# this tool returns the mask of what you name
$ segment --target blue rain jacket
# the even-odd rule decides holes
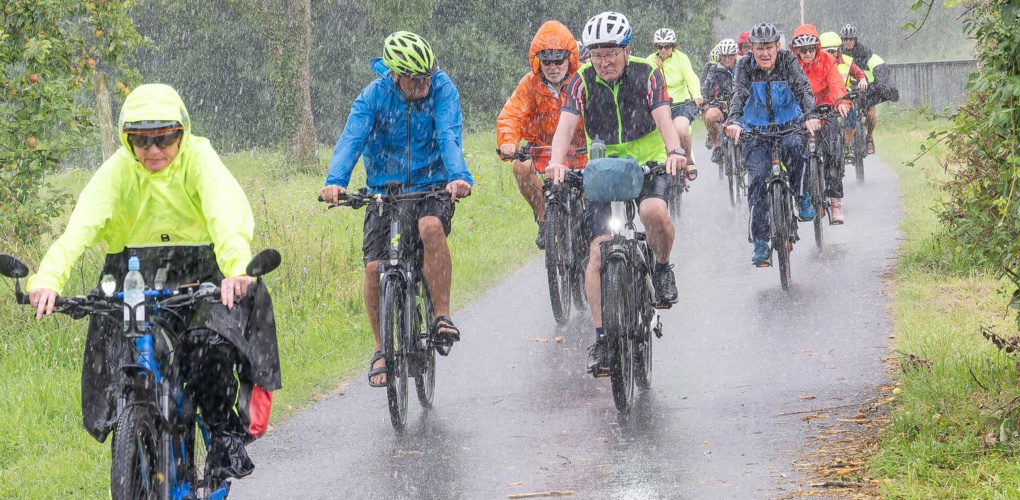
[[[370,63],[379,77],[364,89],[353,104],[342,134],[335,147],[325,185],[338,185],[346,189],[359,158],[363,158],[367,175],[367,186],[372,193],[383,193],[386,181],[398,181],[404,184],[406,192],[422,191],[435,186],[442,186],[459,179],[474,184],[462,153],[462,139],[463,117],[459,101],[459,93],[449,76],[443,71],[437,71],[432,78],[430,91],[427,96],[413,103],[407,101],[396,85],[381,58],[373,58]]]
[[[795,55],[791,52],[779,49],[775,65],[771,71],[765,71],[756,64],[754,57],[749,55],[738,60],[735,75],[733,96],[730,102],[728,124],[740,123],[744,128],[765,126],[772,122],[783,125],[802,118],[803,114],[814,108],[814,97],[809,80]],[[766,103],[767,88],[771,95],[772,115],[771,121]]]

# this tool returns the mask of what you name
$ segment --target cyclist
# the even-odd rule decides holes
[[[857,64],[868,76],[869,83],[875,83],[875,73],[877,67],[882,66],[879,72],[883,77],[882,88],[891,88],[891,77],[882,59],[858,41],[858,31],[853,25],[848,23],[840,29],[840,35],[842,39],[843,51],[853,59]],[[874,105],[889,99],[882,99],[879,93],[875,93],[873,89],[861,108],[866,110],[864,119],[867,132],[866,143],[866,150],[868,154],[875,154],[873,134],[877,118]]]
[[[737,42],[732,39],[724,39],[717,46],[720,58],[718,63],[710,65],[702,81],[702,95],[709,97],[708,109],[704,112],[704,119],[713,151],[711,160],[715,163],[722,163],[723,157],[717,125],[725,121],[727,112],[723,109],[732,96],[734,72],[738,50]]]
[[[748,53],[751,48],[751,44],[749,41],[749,31],[742,31],[739,35],[737,40],[738,46],[738,57],[742,57]]]
[[[661,71],[650,61],[630,56],[631,27],[625,15],[614,12],[603,12],[588,20],[583,33],[583,42],[591,50],[591,64],[583,67],[568,83],[568,97],[562,109],[552,147],[552,158],[546,174],[556,182],[562,182],[565,172],[565,160],[574,130],[583,117],[586,134],[590,140],[597,138],[606,143],[606,154],[633,157],[641,164],[651,161],[666,163],[667,174],[674,175],[681,169],[692,170],[671,117],[670,103]],[[639,198],[639,214],[656,263],[652,274],[657,302],[673,304],[678,300],[675,278],[669,258],[674,239],[674,227],[668,213],[669,179],[661,175],[645,185]],[[588,368],[595,376],[605,364],[606,345],[602,337],[600,268],[601,262],[600,243],[608,239],[609,203],[591,203],[585,217],[591,240],[585,287],[597,338],[591,349]]]
[[[742,128],[762,128],[774,123],[782,130],[799,127],[804,114],[814,106],[814,97],[807,77],[794,55],[779,47],[780,35],[773,24],[761,23],[753,27],[748,38],[753,45],[749,56],[738,61],[734,86],[725,133],[738,144]],[[754,244],[753,264],[760,267],[770,266],[770,253],[766,240],[769,234],[768,210],[765,187],[771,164],[770,141],[753,140],[743,144],[742,149],[745,164],[752,177],[748,192],[751,238]],[[816,213],[809,196],[801,192],[803,167],[806,157],[802,139],[795,134],[782,139],[783,160],[789,171],[792,188],[798,195],[798,206],[802,222],[812,220]],[[811,132],[816,132],[821,125],[818,119],[808,119],[803,124]]]
[[[576,73],[579,66],[576,41],[566,26],[557,21],[548,21],[541,26],[532,41],[529,51],[531,71],[522,78],[513,93],[504,105],[496,123],[497,141],[501,154],[505,157],[511,157],[515,154],[522,139],[540,146],[548,146],[551,142],[565,97],[564,87],[569,77]],[[536,244],[544,249],[544,229],[545,211],[543,189],[533,161],[522,161],[513,160],[513,172],[520,192],[531,207],[539,228]],[[579,123],[571,142],[575,148],[584,146],[585,142],[583,125]],[[571,167],[582,169],[588,158],[582,155],[574,158]]]
[[[794,32],[791,44],[811,84],[816,106],[824,104],[832,105],[847,94],[845,83],[840,74],[836,59],[820,50],[819,33],[813,24],[802,24]],[[845,220],[841,203],[843,195],[842,174],[842,159],[838,144],[839,125],[836,119],[825,120],[818,133],[819,137],[818,143],[826,163],[824,170],[826,176],[827,192],[822,195],[830,197],[830,206],[831,220],[833,224],[842,224]],[[836,107],[841,116],[846,117],[852,107],[845,101],[841,101]]]
[[[851,57],[842,53],[842,40],[836,32],[826,32],[821,34],[819,40],[823,51],[834,57],[837,62],[837,67],[848,91],[855,88],[865,91],[868,87],[867,75],[856,65]],[[857,110],[861,105],[854,105],[843,121],[842,128],[844,139],[844,157],[846,162],[852,162],[855,156],[853,145],[857,124],[858,114]]]
[[[701,74],[699,76],[699,81],[702,82],[702,86],[704,85],[704,81],[708,72],[711,67],[719,62],[720,58],[719,48],[719,44],[716,44],[709,53],[709,56],[705,64],[703,65]]]
[[[280,370],[271,302],[265,287],[246,275],[246,267],[252,256],[250,247],[254,226],[252,211],[244,192],[206,138],[193,135],[187,109],[176,91],[167,85],[145,84],[130,92],[123,105],[119,122],[121,147],[99,168],[82,191],[65,231],[43,256],[38,272],[28,280],[29,298],[38,318],[53,312],[55,301],[68,279],[75,263],[87,248],[102,241],[106,243],[106,260],[101,275],[112,275],[120,284],[127,272],[127,261],[132,254],[142,257],[143,273],[149,274],[147,263],[158,258],[171,264],[166,283],[219,282],[221,289],[220,303],[199,305],[197,314],[210,318],[190,334],[177,351],[190,375],[188,385],[211,437],[207,459],[214,478],[244,477],[255,469],[244,448],[253,437],[244,424],[249,408],[242,402],[235,414],[235,401],[250,401],[247,391],[265,404],[270,391],[281,388]],[[89,321],[82,376],[82,406],[84,427],[97,441],[104,442],[117,418],[116,397],[123,381],[118,368],[134,361],[122,359],[125,339],[118,322],[93,315]],[[231,327],[243,313],[262,319],[246,328]],[[235,378],[235,365],[243,367]]]
[[[578,57],[579,63],[580,65],[587,64],[590,58],[590,54],[588,49],[581,41],[577,41]]]
[[[681,138],[681,145],[687,152],[687,162],[693,164],[693,151],[690,132],[690,126],[698,110],[703,104],[700,80],[694,71],[687,55],[677,50],[677,38],[673,29],[661,28],[655,32],[653,37],[656,52],[647,56],[647,61],[660,69],[665,80],[671,102],[671,114],[675,127]]]
[[[454,212],[454,200],[470,195],[473,182],[462,153],[462,113],[457,89],[447,74],[437,68],[435,55],[430,45],[418,35],[407,31],[398,31],[387,36],[383,45],[383,58],[372,58],[370,63],[378,77],[361,92],[353,104],[342,134],[334,150],[325,184],[319,195],[324,200],[335,205],[344,194],[359,157],[363,157],[367,177],[366,184],[371,193],[384,193],[387,181],[403,182],[405,192],[444,190],[452,195],[449,200],[423,199],[417,207],[418,232],[424,248],[424,274],[435,308],[434,328],[440,343],[446,344],[446,349],[439,349],[440,354],[447,354],[450,344],[460,340],[460,332],[449,317],[452,264],[447,241]],[[363,249],[365,268],[363,298],[375,340],[375,351],[367,374],[372,387],[385,387],[388,371],[381,350],[379,327],[379,263],[387,258],[389,222],[377,211],[369,210],[365,213]]]

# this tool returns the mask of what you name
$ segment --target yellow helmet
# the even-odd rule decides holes
[[[835,32],[830,31],[821,34],[819,39],[822,49],[838,47],[841,45],[842,41],[841,37]]]

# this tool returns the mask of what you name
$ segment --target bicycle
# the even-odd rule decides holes
[[[586,204],[583,189],[583,170],[569,168],[562,183],[556,185],[548,178],[543,180],[543,189],[545,204],[545,261],[551,306],[557,324],[566,324],[570,318],[572,304],[581,310],[587,307],[584,285],[588,251],[588,237],[584,219]],[[513,155],[508,157],[497,151],[503,159],[512,159],[523,162],[532,160],[536,171],[543,175],[551,154],[551,147],[526,144]],[[577,148],[568,158],[586,154],[587,148]]]
[[[357,209],[368,206],[367,210],[379,210],[384,219],[390,221],[388,260],[379,263],[380,283],[380,313],[379,321],[383,355],[388,371],[386,386],[389,413],[392,426],[399,432],[406,426],[408,399],[408,377],[414,378],[417,397],[424,410],[432,408],[435,386],[436,351],[444,355],[449,352],[450,344],[438,340],[435,326],[430,326],[434,313],[434,307],[423,272],[424,247],[417,234],[414,205],[425,199],[449,199],[449,193],[439,190],[403,193],[403,183],[392,181],[385,183],[385,194],[370,194],[364,188],[358,192],[341,195],[337,205]]]
[[[678,175],[670,177],[670,194],[668,203],[669,215],[678,224],[681,220],[683,196],[691,187],[687,184],[687,176]]]
[[[867,131],[865,123],[866,106],[857,106],[857,119],[852,148],[854,155],[852,163],[855,169],[857,182],[862,184],[865,180],[864,165],[864,160],[868,155],[866,138]],[[858,90],[848,94],[853,94],[862,101],[867,102],[865,98],[870,91],[862,91]]]
[[[651,276],[654,264],[652,252],[646,241],[645,233],[637,231],[634,221],[638,209],[636,201],[646,177],[665,174],[665,167],[652,162],[640,167],[634,159],[607,158],[590,160],[584,184],[617,185],[628,186],[618,190],[598,189],[599,194],[592,198],[592,190],[588,190],[590,202],[610,202],[610,239],[600,243],[601,263],[600,269],[603,330],[607,344],[608,367],[596,369],[596,377],[609,376],[611,383],[614,403],[620,413],[629,413],[633,405],[635,388],[650,390],[652,376],[652,338],[661,338],[662,332],[657,309],[669,309],[671,304],[657,304]],[[620,168],[615,171],[600,170],[595,162],[616,161]],[[696,170],[687,174],[695,178]]]
[[[227,497],[230,487],[228,479],[213,480],[208,463],[201,477],[197,472],[195,448],[196,425],[208,450],[210,436],[186,387],[181,357],[175,354],[191,332],[183,320],[184,314],[202,301],[219,302],[220,288],[211,283],[181,285],[173,290],[163,288],[167,266],[157,271],[153,287],[144,291],[145,301],[132,307],[125,307],[124,292],[117,292],[117,284],[111,275],[105,275],[100,287],[83,296],[57,298],[54,311],[79,319],[92,315],[106,317],[120,322],[129,311],[129,322],[123,331],[123,337],[131,347],[131,360],[118,368],[127,379],[118,397],[111,452],[111,473],[110,492],[113,499],[221,500]],[[12,255],[0,253],[0,274],[15,280],[15,296],[18,304],[30,305],[29,297],[21,290],[20,279],[28,275],[28,266]],[[256,255],[248,265],[247,274],[258,279],[279,267],[282,258],[276,250],[267,249]],[[144,308],[149,321],[138,321],[138,307]]]
[[[772,164],[769,176],[766,180],[766,198],[769,204],[770,247],[776,252],[779,263],[781,286],[784,291],[789,289],[791,274],[790,252],[794,243],[799,240],[797,229],[798,219],[794,209],[796,203],[786,166],[782,161],[782,147],[781,142],[786,136],[803,134],[802,128],[796,126],[781,131],[775,123],[767,126],[743,130],[741,135],[769,141],[772,155]],[[758,267],[771,267],[771,257]]]
[[[828,190],[827,178],[825,174],[826,166],[825,158],[817,148],[817,134],[809,134],[807,147],[809,154],[808,170],[806,176],[807,184],[812,203],[818,212],[813,221],[815,239],[817,248],[821,251],[823,244],[823,228],[821,219],[828,216],[828,225],[834,225],[830,211],[831,203],[829,197],[825,194]],[[817,106],[807,113],[807,115],[816,117],[824,122],[828,119],[839,119],[839,114],[836,108],[841,101],[852,102],[861,95],[857,92],[851,92],[839,99],[832,105],[825,104]],[[842,129],[837,126],[836,131],[838,139],[836,151],[830,151],[830,154],[842,155],[844,151]],[[842,167],[838,175],[842,177]],[[845,165],[844,161],[839,164]]]

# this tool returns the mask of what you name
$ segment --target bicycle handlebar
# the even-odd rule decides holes
[[[497,154],[504,161],[514,160],[522,162],[528,161],[535,157],[547,156],[551,156],[551,146],[542,146],[526,144],[521,147],[512,155],[504,155],[500,149],[495,150]],[[583,146],[574,149],[573,152],[568,152],[568,157],[574,157],[587,154],[587,147]],[[540,152],[537,154],[532,154],[533,149]]]
[[[389,204],[407,200],[420,200],[432,198],[440,199],[452,197],[449,192],[436,190],[428,191],[405,193],[394,195],[377,193],[379,194],[368,193],[364,188],[355,193],[347,193],[339,195],[338,204],[329,204],[328,208],[333,208],[339,206],[347,206],[357,210],[371,203]],[[320,202],[329,203],[320,195],[316,198]]]

